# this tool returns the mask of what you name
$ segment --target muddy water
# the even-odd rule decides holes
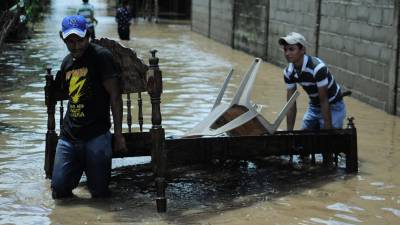
[[[178,168],[170,171],[168,190],[169,208],[167,214],[156,214],[153,200],[154,190],[147,162],[148,158],[114,160],[112,182],[113,198],[105,200],[92,200],[83,182],[74,192],[75,198],[65,201],[56,202],[51,199],[48,180],[44,178],[43,164],[44,154],[44,135],[46,131],[46,115],[43,98],[44,73],[43,66],[50,65],[56,69],[67,52],[57,34],[62,16],[73,12],[80,1],[53,1],[51,11],[38,26],[32,39],[20,43],[8,44],[7,50],[2,52],[0,61],[0,224],[228,224],[398,224],[400,220],[400,179],[399,170],[400,152],[400,123],[399,119],[351,98],[345,99],[349,115],[354,116],[358,134],[360,172],[356,175],[345,175],[342,163],[338,170],[326,170],[320,167],[309,167],[298,164],[289,165],[286,160],[277,158],[252,162],[228,162]],[[225,100],[230,100],[242,76],[252,61],[253,57],[222,45],[190,31],[190,26],[184,25],[150,24],[137,20],[132,29],[132,40],[123,44],[135,49],[146,61],[149,49],[155,48],[159,50],[160,66],[163,71],[165,89],[162,98],[163,125],[168,135],[180,136],[190,129],[208,113],[219,88],[230,68],[236,69]],[[285,94],[280,68],[264,62],[260,68],[253,92],[253,101],[263,106],[262,114],[269,120],[273,120],[284,104]],[[97,35],[117,39],[116,26],[105,1],[94,1],[99,22]],[[298,127],[307,102],[306,96],[303,92],[299,102]],[[150,117],[144,117],[148,125]],[[148,106],[148,97],[143,104]]]

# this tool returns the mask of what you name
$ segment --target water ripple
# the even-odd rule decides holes
[[[392,212],[395,216],[400,217],[400,209],[388,208],[382,208],[382,210]]]
[[[384,197],[376,196],[364,195],[359,197],[366,200],[377,201],[384,201],[385,199]]]
[[[339,211],[352,213],[354,211],[352,210],[360,211],[364,211],[364,209],[359,207],[354,206],[350,206],[343,203],[337,203],[327,206],[328,209]]]
[[[360,220],[356,217],[351,215],[341,214],[335,214],[335,216],[342,219],[349,220],[353,222],[359,222],[357,223],[364,222]]]

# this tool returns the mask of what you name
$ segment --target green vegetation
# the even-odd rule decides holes
[[[30,30],[32,29],[35,22],[40,19],[42,12],[46,10],[49,5],[50,0],[0,0],[3,2],[0,6],[0,47],[5,40],[13,39],[16,40],[23,39],[29,37]],[[28,24],[32,24],[29,27]],[[30,27],[31,29],[27,28]]]
[[[46,10],[46,9],[49,4],[49,0],[30,0],[28,4],[26,4],[25,11],[27,17],[29,21],[35,22],[36,21],[40,18],[41,13]]]

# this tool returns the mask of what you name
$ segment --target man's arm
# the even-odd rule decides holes
[[[124,138],[122,135],[122,118],[123,112],[122,103],[122,99],[119,86],[118,79],[114,78],[111,78],[104,81],[103,85],[110,96],[111,108],[113,117],[114,127],[114,150],[119,151],[127,151],[126,143]]]
[[[93,22],[97,25],[98,23],[97,19],[94,17],[94,8],[92,5],[91,10],[91,15],[90,16]]]
[[[92,19],[96,26],[98,24],[98,20],[93,16],[92,15]]]
[[[297,112],[297,108],[296,103],[288,110],[287,117],[287,130],[291,131],[292,130],[294,129],[295,121]],[[287,101],[289,101],[289,100],[292,96],[296,90],[296,88],[290,88],[292,89],[287,89]]]
[[[324,129],[331,129],[332,127],[331,113],[329,104],[328,93],[328,88],[329,87],[326,86],[318,88],[319,97],[320,101],[321,112],[323,116],[324,120]]]

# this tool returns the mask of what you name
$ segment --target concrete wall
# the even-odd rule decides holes
[[[391,69],[389,73],[389,91],[393,91],[393,95],[389,92],[389,100],[393,100],[396,104],[389,108],[389,112],[393,113],[400,114],[400,79],[398,78],[400,75],[400,56],[399,58],[400,50],[400,37],[399,39],[400,33],[400,2],[395,0],[394,11],[393,32],[394,32],[393,36],[393,40],[392,57],[395,63],[391,63]],[[394,99],[392,99],[392,95]]]
[[[202,34],[227,45],[232,46],[233,40],[233,22],[234,4],[234,0],[192,0],[192,31]]]
[[[346,0],[323,0],[321,6],[321,11],[320,42],[319,49],[320,57],[330,65],[330,69],[333,73],[338,81],[353,92],[353,96],[361,100],[379,108],[384,109],[388,107],[388,97],[389,85],[388,80],[390,65],[392,58],[391,54],[393,35],[392,31],[394,6],[394,0],[354,0],[350,1]]]
[[[209,21],[210,15],[210,0],[192,0],[192,14],[191,12],[192,18],[192,31],[196,32],[209,37],[209,25],[210,19]]]
[[[315,52],[315,45],[316,41],[315,37],[316,17],[317,13],[315,9],[315,0],[270,0],[269,34],[268,39],[268,56],[267,60],[279,65],[284,65],[286,61],[283,56],[282,50],[278,44],[279,37],[283,36],[292,31],[298,32],[304,35],[306,39],[310,44],[307,48],[307,52],[311,53],[311,54]]]
[[[233,19],[233,6],[234,0],[211,0],[211,12],[210,33],[210,37],[215,40],[230,46],[232,46]]]
[[[192,30],[204,34],[205,29],[209,31],[208,36],[220,42],[262,58],[281,66],[287,63],[277,42],[280,37],[291,31],[295,31],[303,34],[309,43],[307,47],[307,53],[317,55],[326,62],[335,77],[345,88],[353,91],[353,97],[394,114],[400,114],[400,89],[399,34],[400,3],[395,0],[193,0],[192,9]],[[211,21],[204,19],[207,14],[207,2],[211,2],[209,9]]]
[[[269,9],[269,0],[249,0],[247,1],[236,1],[235,6],[234,19],[235,17],[234,30],[234,35],[233,46],[235,49],[239,49],[259,57],[265,58],[267,55],[268,33],[268,29]]]

